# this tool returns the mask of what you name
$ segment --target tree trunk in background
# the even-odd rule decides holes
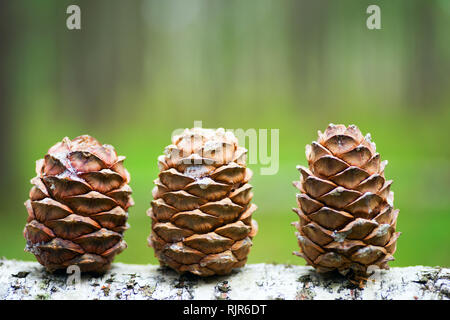
[[[131,92],[142,84],[143,73],[145,40],[142,35],[146,32],[143,22],[142,5],[141,1],[80,1],[79,5],[81,9],[81,30],[68,30],[62,27],[57,30],[57,54],[59,63],[57,70],[60,97],[65,106],[66,112],[80,116],[80,120],[89,125],[110,125],[112,118],[116,113],[116,109],[123,108],[130,109],[130,105],[122,106],[120,99],[122,92]],[[62,3],[59,11],[65,12]]]
[[[441,73],[444,66],[438,64],[439,59],[437,55],[436,30],[435,15],[434,11],[438,10],[435,3],[431,2],[418,1],[414,3],[416,8],[409,25],[412,30],[410,32],[414,35],[413,39],[411,59],[411,66],[408,71],[410,75],[407,96],[413,106],[425,109],[435,107],[433,104],[439,101],[439,94],[442,94],[442,76],[448,76]]]
[[[334,2],[326,1],[291,1],[287,7],[288,12],[285,15],[290,18],[288,25],[291,39],[290,56],[291,64],[293,68],[292,76],[293,80],[293,94],[301,101],[305,101],[305,97],[310,100],[314,101],[314,108],[327,106],[326,96],[322,93],[327,91],[329,82],[327,66],[329,61],[327,59],[327,50],[329,50],[329,45],[327,42],[327,34],[329,31],[330,11],[333,12]]]
[[[11,157],[7,156],[7,154],[11,147],[10,141],[12,141],[13,135],[11,125],[11,92],[12,88],[11,83],[10,72],[12,71],[11,54],[13,51],[14,39],[11,35],[14,30],[14,15],[11,14],[10,9],[11,1],[0,1],[0,37],[1,41],[0,52],[0,151],[0,168],[10,168]],[[11,170],[2,170],[0,177],[0,190],[7,190],[15,187],[11,184],[14,182],[11,178]]]

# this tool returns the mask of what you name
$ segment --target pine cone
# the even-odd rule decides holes
[[[25,202],[28,213],[28,217],[24,232],[27,243],[25,250],[34,254],[39,262],[49,271],[66,268],[71,265],[78,265],[82,271],[103,272],[107,270],[115,255],[127,248],[122,234],[127,228],[128,208],[134,204],[131,195],[132,191],[128,184],[130,179],[129,174],[123,165],[125,157],[117,155],[113,147],[109,145],[102,145],[95,139],[86,135],[71,140],[67,138],[50,148],[44,159],[36,161],[36,177],[31,180],[33,186],[29,195],[30,199]]]
[[[395,232],[398,210],[393,209],[393,193],[390,189],[393,180],[385,180],[384,171],[387,161],[381,161],[369,134],[364,137],[355,125],[347,126],[330,124],[324,133],[318,132],[318,141],[306,146],[306,153],[309,169],[301,166],[297,167],[301,174],[300,180],[293,183],[301,191],[297,196],[298,209],[293,209],[301,220],[292,224],[298,229],[297,236],[301,252],[293,252],[302,257],[320,273],[335,270],[345,274],[352,269],[354,275],[366,275],[368,267],[372,265],[388,270],[387,262],[393,260],[397,239],[401,233]]]
[[[244,266],[252,243],[251,239],[257,233],[257,224],[252,218],[252,213],[257,209],[256,205],[250,203],[253,195],[251,191],[252,187],[248,182],[252,175],[252,171],[246,167],[246,149],[238,146],[237,138],[230,132],[226,132],[222,129],[216,130],[196,128],[190,130],[186,129],[184,133],[171,139],[173,144],[166,147],[165,154],[158,158],[160,173],[152,193],[154,199],[147,213],[152,218],[152,232],[148,239],[149,245],[154,248],[155,254],[162,265],[167,265],[180,273],[189,272],[202,276],[207,276],[217,274],[221,275],[230,273],[232,269]]]

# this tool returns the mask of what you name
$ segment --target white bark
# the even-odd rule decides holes
[[[359,289],[342,277],[318,275],[311,267],[285,265],[259,264],[249,265],[227,276],[201,278],[190,275],[179,275],[168,269],[152,265],[132,265],[115,263],[110,271],[102,276],[83,275],[77,285],[67,285],[68,274],[48,274],[38,263],[9,260],[0,260],[0,299],[205,299],[366,299],[450,299],[450,268],[414,266],[416,267],[396,268],[375,274],[373,281],[369,280],[364,289]]]

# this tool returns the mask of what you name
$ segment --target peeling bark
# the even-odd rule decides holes
[[[0,260],[0,299],[139,299],[301,299],[379,299],[450,299],[450,268],[418,266],[392,269],[387,271],[381,271],[368,281],[364,289],[360,289],[344,278],[337,275],[318,275],[311,267],[286,265],[260,264],[249,265],[226,276],[217,276],[206,278],[201,278],[191,275],[179,275],[171,270],[153,265],[131,265],[115,263],[110,271],[101,276],[83,274],[77,285],[68,284],[68,275],[63,273],[55,274],[48,273],[38,263],[9,260]]]

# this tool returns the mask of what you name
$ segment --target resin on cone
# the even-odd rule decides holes
[[[297,237],[301,251],[293,253],[302,257],[319,272],[338,271],[346,275],[351,269],[355,275],[366,275],[369,265],[388,270],[388,261],[393,260],[397,239],[401,233],[395,231],[398,212],[393,206],[393,193],[390,189],[393,180],[385,180],[384,171],[387,161],[381,161],[380,156],[376,151],[375,143],[371,142],[370,134],[364,136],[355,125],[348,126],[330,124],[323,134],[319,131],[317,140],[306,146],[306,156],[309,167],[297,166],[300,173],[300,180],[293,183],[301,191],[297,196],[298,208],[293,209],[300,217],[299,222],[293,223],[297,230]]]
[[[246,165],[246,149],[239,146],[235,134],[219,129],[215,130],[199,128],[185,130],[183,134],[173,137],[172,144],[166,147],[164,154],[158,158],[160,172],[153,191],[153,199],[148,214],[152,220],[152,231],[148,240],[161,264],[169,266],[180,273],[189,272],[202,276],[229,274],[233,269],[244,266],[252,244],[252,239],[257,231],[257,224],[251,217],[257,206],[250,203],[253,196],[249,182],[253,173]]]
[[[131,195],[132,191],[128,184],[131,177],[123,165],[125,157],[117,155],[113,147],[109,145],[101,145],[95,138],[85,135],[71,140],[67,137],[49,149],[44,158],[36,162],[36,177],[31,180],[33,186],[29,195],[30,199],[25,203],[28,213],[28,217],[24,232],[27,243],[25,250],[34,254],[39,262],[49,271],[64,269],[72,265],[78,265],[82,271],[103,272],[108,269],[115,255],[127,248],[122,235],[127,228],[128,208],[134,204]]]

